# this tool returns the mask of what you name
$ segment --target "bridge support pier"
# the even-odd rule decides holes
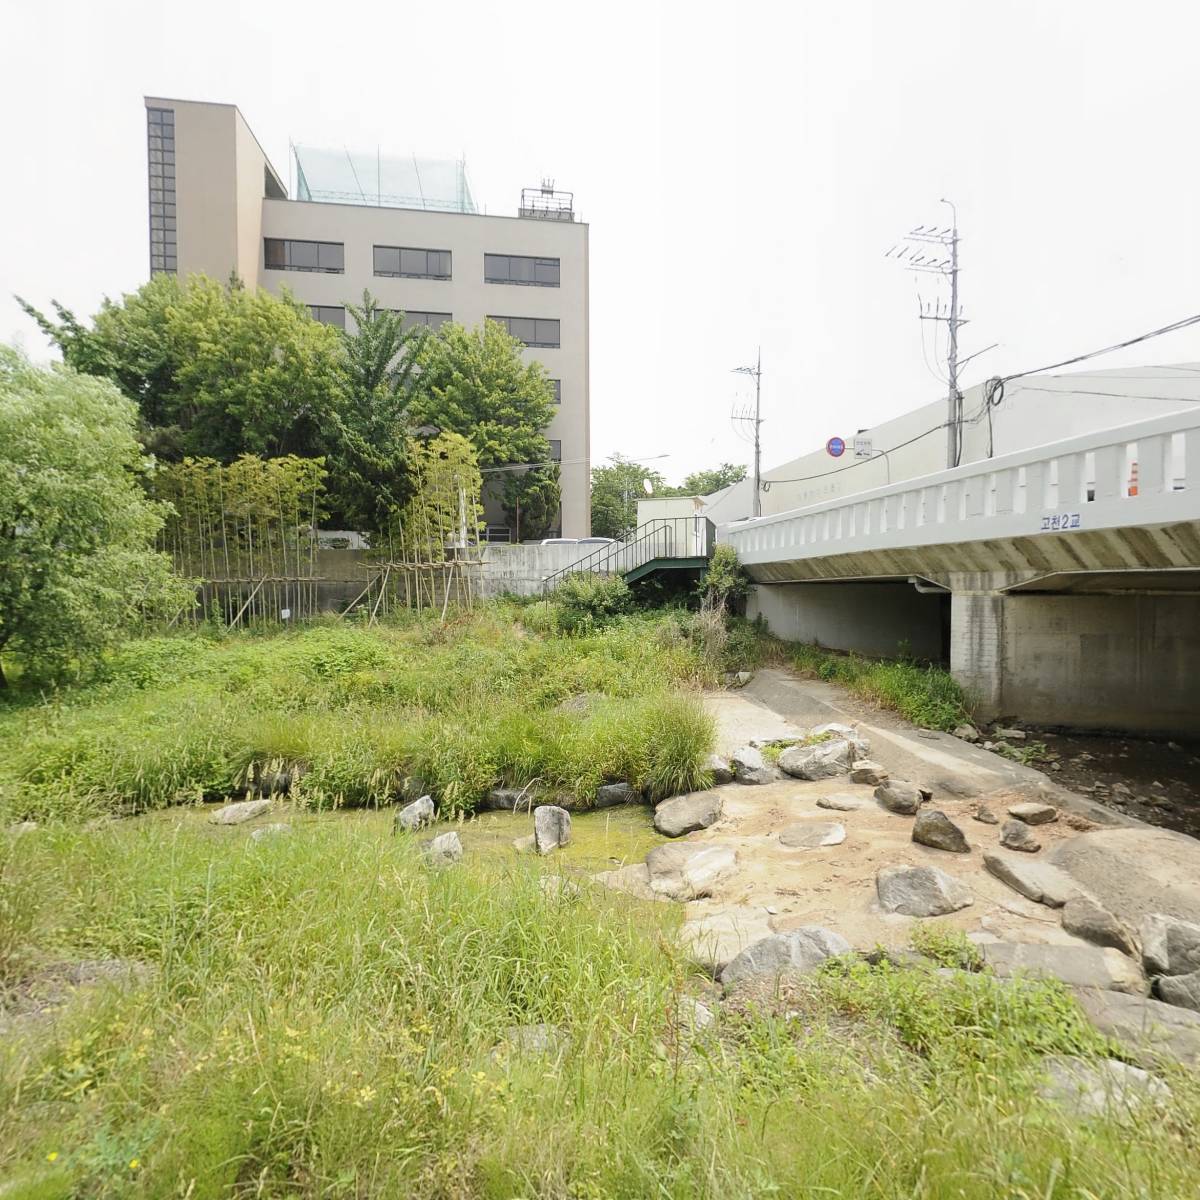
[[[1006,580],[986,575],[955,575],[950,577],[951,593],[950,671],[970,695],[981,718],[990,718],[1001,714],[1004,692],[1004,596],[997,590]]]

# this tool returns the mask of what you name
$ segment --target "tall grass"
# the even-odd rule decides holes
[[[395,626],[367,629],[333,623],[269,636],[151,638],[130,644],[108,661],[101,678],[89,686],[0,711],[0,795],[11,818],[96,809],[138,811],[193,800],[239,794],[256,767],[286,762],[302,768],[301,794],[317,804],[371,804],[393,800],[414,785],[433,792],[447,809],[469,811],[495,785],[539,783],[586,805],[605,779],[626,779],[656,798],[698,786],[713,732],[691,688],[705,676],[697,652],[684,642],[656,637],[662,617],[626,615],[579,637],[531,629],[521,621],[521,610],[498,605],[445,626],[413,617]],[[581,712],[562,710],[561,703],[579,695],[590,699]]]
[[[409,844],[388,835],[386,815],[318,817],[298,823],[291,836],[259,844],[172,813],[90,830],[55,825],[21,838],[0,881],[30,897],[15,931],[0,928],[0,944],[24,944],[29,954],[2,967],[2,984],[20,990],[47,961],[120,955],[148,963],[154,972],[136,988],[82,992],[54,1021],[19,1025],[0,1042],[0,1169],[7,1197],[536,1197],[873,1197],[879,1200],[1171,1198],[1200,1195],[1200,1087],[1180,1071],[1168,1113],[1134,1110],[1124,1122],[1075,1120],[1035,1095],[1041,1054],[1109,1052],[1056,984],[1004,985],[987,976],[834,964],[819,978],[733,1004],[716,1031],[689,1045],[674,1022],[680,995],[697,986],[670,941],[675,912],[584,885],[577,899],[541,891],[542,861],[471,859],[452,869],[426,870]],[[562,1031],[562,1056],[529,1053],[508,1030],[539,1022]]]

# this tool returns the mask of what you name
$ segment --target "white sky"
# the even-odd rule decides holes
[[[751,391],[731,370],[763,348],[766,467],[913,407],[944,392],[923,361],[913,277],[882,255],[908,227],[945,220],[944,195],[956,201],[962,238],[963,353],[1002,343],[967,369],[963,382],[1040,365],[1200,312],[1196,46],[1200,45],[1200,4],[1111,0],[908,0],[718,4],[648,0],[518,5],[474,1],[396,5],[65,0],[8,6],[0,87],[4,147],[0,183],[0,336],[45,357],[46,346],[9,297],[16,291],[42,306],[53,296],[89,315],[103,295],[135,289],[148,273],[143,93],[237,103],[285,179],[288,140],[466,156],[477,200],[491,211],[514,212],[521,188],[553,175],[591,224],[593,457],[670,455],[655,464],[671,479],[723,459],[748,462],[750,449],[731,432],[729,410]],[[1200,328],[1095,363],[1097,367],[1200,359]]]

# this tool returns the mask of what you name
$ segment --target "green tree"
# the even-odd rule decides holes
[[[449,322],[426,340],[420,356],[420,368],[409,410],[411,424],[460,434],[472,442],[486,481],[490,469],[518,464],[534,464],[532,470],[493,472],[504,480],[498,489],[511,522],[520,506],[520,534],[527,539],[540,536],[555,523],[561,500],[557,472],[550,464],[550,446],[544,432],[554,415],[553,391],[543,365],[523,362],[520,343],[495,322],[486,321],[482,327],[469,329]]]
[[[745,465],[725,462],[714,468],[694,472],[685,478],[678,494],[693,496],[707,496],[744,479],[748,473]]]
[[[386,529],[411,496],[412,484],[408,461],[410,423],[408,409],[412,398],[420,353],[429,332],[421,325],[404,329],[403,314],[379,308],[373,297],[364,291],[361,306],[347,305],[355,329],[343,333],[346,381],[343,401],[335,415],[335,437],[328,456],[334,494],[333,522],[362,530]]]
[[[621,538],[636,526],[636,502],[646,495],[644,481],[649,481],[655,495],[672,494],[660,472],[646,467],[619,454],[613,454],[607,464],[591,469],[591,482],[592,532],[595,536]]]
[[[136,406],[107,381],[87,377],[66,366],[39,370],[10,348],[0,347],[0,655],[16,654],[32,678],[51,678],[94,657],[151,612],[177,611],[192,599],[191,587],[172,573],[168,558],[151,548],[169,507],[149,500],[137,477],[151,465],[136,441]],[[6,681],[0,658],[0,687]]]
[[[201,275],[184,280],[160,275],[117,303],[106,299],[89,329],[56,301],[56,323],[23,301],[18,301],[62,351],[65,362],[80,371],[109,377],[139,408],[146,446],[174,460],[185,454],[230,462],[243,452],[270,457],[292,454],[308,457],[324,454],[345,389],[344,354],[338,330],[313,321],[305,307],[290,297],[246,289],[235,279],[224,285]]]

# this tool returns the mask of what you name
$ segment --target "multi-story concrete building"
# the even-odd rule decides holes
[[[151,271],[228,278],[233,271],[249,286],[290,291],[317,319],[345,327],[347,303],[358,303],[367,289],[382,307],[405,311],[407,321],[435,328],[449,320],[471,327],[493,318],[524,344],[526,358],[542,363],[554,384],[558,410],[547,432],[553,458],[559,459],[562,493],[561,535],[581,538],[590,532],[588,226],[576,220],[570,196],[547,187],[525,190],[516,216],[483,215],[475,209],[463,163],[295,148],[296,186],[292,197],[236,106],[147,97]],[[513,536],[494,497],[486,505],[491,535]]]

